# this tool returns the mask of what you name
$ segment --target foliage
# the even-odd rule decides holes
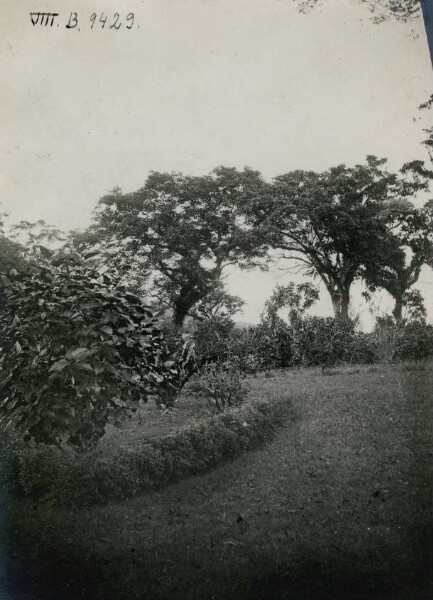
[[[296,285],[292,282],[285,286],[277,285],[271,296],[265,303],[264,319],[273,319],[277,317],[278,311],[284,308],[288,308],[288,317],[290,322],[303,317],[305,313],[319,298],[319,289],[310,282]]]
[[[362,276],[367,266],[372,270],[376,264],[395,247],[389,244],[387,223],[381,216],[391,197],[406,198],[426,185],[424,175],[420,172],[423,164],[418,162],[407,165],[398,173],[389,173],[385,167],[386,160],[368,156],[365,164],[352,167],[341,165],[320,173],[297,170],[275,178],[272,186],[262,196],[251,195],[248,210],[250,222],[256,227],[268,245],[282,252],[282,256],[291,261],[296,270],[304,270],[307,275],[322,278],[331,297],[336,318],[348,319],[350,292],[353,282]]]
[[[369,334],[357,331],[352,322],[348,321],[338,321],[333,318],[313,317],[306,317],[296,320],[289,324],[280,318],[265,321],[256,326],[243,331],[234,331],[230,337],[230,346],[236,352],[237,364],[242,371],[248,373],[255,373],[262,370],[304,366],[321,366],[325,368],[338,364],[371,363],[377,360]]]
[[[65,443],[79,449],[101,438],[108,421],[115,422],[148,396],[149,388],[161,380],[160,355],[164,349],[164,342],[151,310],[136,296],[126,291],[118,282],[114,271],[100,272],[95,258],[87,258],[66,249],[53,253],[40,246],[28,270],[1,274],[6,296],[6,308],[0,316],[1,326],[0,388],[2,396],[1,415],[3,424],[12,422],[25,434],[25,438],[48,444]]]
[[[218,361],[225,361],[229,356],[232,357],[238,353],[232,350],[232,345],[233,323],[223,320],[209,319],[195,323],[193,334],[195,343],[197,360],[198,364],[203,364]]]
[[[430,127],[423,130],[428,135],[422,143],[426,147],[430,157],[433,163],[433,126]],[[421,110],[432,109],[433,105],[433,93],[427,101],[421,104],[418,108]]]
[[[392,316],[385,320],[379,319],[374,332],[366,333],[358,330],[353,322],[346,320],[337,320],[331,317],[304,316],[293,320],[289,323],[278,317],[266,318],[259,325],[243,330],[235,329],[217,338],[217,342],[213,341],[210,335],[203,336],[214,350],[214,360],[233,360],[242,373],[255,373],[264,370],[304,366],[320,366],[326,368],[340,364],[370,364],[376,362],[390,362],[397,360],[416,359],[418,351],[420,359],[432,355],[431,338],[431,327],[425,324],[422,318],[409,320],[397,326]]]
[[[412,322],[405,325],[400,341],[398,349],[397,358],[400,360],[417,360],[429,358],[433,355],[433,326],[418,322]]]
[[[188,335],[180,335],[172,331],[166,336],[167,344],[159,357],[159,383],[154,392],[156,402],[159,407],[163,409],[173,408],[177,397],[186,383],[199,369],[199,365],[196,357],[195,344],[194,340]]]
[[[188,391],[206,398],[210,406],[219,412],[223,412],[227,409],[241,404],[246,395],[246,390],[242,383],[240,371],[236,364],[231,361],[208,363],[197,375],[195,379]]]
[[[329,317],[306,317],[296,323],[293,339],[293,365],[316,366],[321,366],[325,368],[339,364],[367,363],[372,362],[372,356],[365,334],[356,331],[354,324],[347,320],[339,320]]]
[[[318,288],[309,282],[297,285],[292,282],[285,286],[277,285],[271,296],[266,302],[260,325],[256,330],[261,357],[260,364],[266,368],[284,368],[301,362],[297,356],[299,349],[298,333],[303,321],[305,313],[319,298]],[[288,322],[284,321],[277,313],[285,308],[288,312]]]
[[[420,208],[415,208],[409,201],[391,200],[385,205],[382,214],[378,216],[387,226],[387,249],[378,255],[377,260],[373,263],[366,265],[364,275],[368,288],[367,296],[380,287],[386,290],[395,300],[393,315],[395,319],[399,323],[417,313],[418,316],[425,313],[421,296],[411,288],[417,281],[423,265],[432,265],[433,249],[433,201],[429,201]],[[431,172],[424,171],[425,178]]]
[[[242,199],[246,193],[255,194],[265,186],[258,172],[247,169],[241,172],[234,169],[220,167],[207,176],[197,177],[175,174],[152,172],[140,190],[130,194],[123,194],[117,189],[100,200],[92,229],[102,240],[117,240],[125,250],[144,260],[144,267],[152,272],[152,286],[155,294],[161,301],[169,304],[173,311],[173,323],[181,328],[187,315],[212,292],[218,287],[223,269],[230,264],[251,266],[262,251],[262,242],[246,224],[241,211]]]
[[[275,368],[284,368],[293,365],[293,331],[292,327],[280,318],[268,320],[261,323],[255,328],[253,337],[258,368],[269,370]]]
[[[404,328],[398,325],[390,318],[386,319],[378,320],[374,329],[370,336],[372,347],[378,362],[385,363],[391,363],[396,359],[401,340],[403,336]]]
[[[24,220],[8,227],[8,236],[21,246],[25,252],[30,253],[37,252],[41,244],[51,247],[53,244],[57,244],[65,241],[65,235],[56,227],[46,223],[44,220],[41,219],[35,222],[31,222]]]
[[[145,258],[141,256],[137,256],[133,251],[128,249],[125,244],[118,240],[102,240],[100,235],[93,231],[87,230],[83,232],[75,231],[70,232],[69,237],[69,243],[80,253],[95,253],[98,257],[98,263],[101,268],[106,267],[116,270],[121,284],[130,291],[136,295],[146,297],[146,302],[161,316],[166,307],[151,297],[148,292],[148,283],[151,273]]]
[[[241,310],[244,302],[240,297],[229,294],[224,288],[220,281],[214,289],[195,305],[190,314],[195,319],[201,321],[210,321],[220,323],[229,327],[234,325],[233,316]]]
[[[0,271],[8,271],[12,269],[17,269],[23,267],[23,260],[21,254],[22,248],[19,244],[8,238],[0,234]]]
[[[377,24],[393,19],[403,22],[407,22],[419,17],[421,4],[419,0],[356,0],[358,3],[366,6],[371,14],[372,21]],[[296,0],[300,11],[304,13],[323,3],[323,0]]]
[[[416,319],[408,321],[397,322],[391,315],[378,317],[376,323],[374,330],[368,334],[364,334],[366,345],[369,345],[372,353],[374,362],[388,363],[392,363],[396,361],[413,360],[423,360],[433,355],[433,327],[425,323],[424,319]]]
[[[14,478],[10,483],[22,495],[35,499],[42,498],[60,505],[84,506],[107,503],[111,500],[119,500],[138,495],[191,475],[206,471],[249,450],[259,447],[272,437],[278,427],[283,421],[284,404],[279,402],[257,401],[214,416],[204,422],[195,424],[174,434],[162,438],[135,444],[133,448],[121,447],[108,458],[102,457],[96,450],[78,455],[59,453],[55,448],[35,449],[27,446],[14,448],[15,463]]]

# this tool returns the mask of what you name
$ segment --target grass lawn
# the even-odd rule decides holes
[[[26,580],[35,600],[61,600],[81,598],[108,600],[345,600],[349,599],[420,600],[431,598],[431,492],[432,472],[431,420],[432,370],[430,366],[395,365],[338,369],[324,377],[320,370],[291,371],[248,380],[253,394],[287,398],[288,410],[296,416],[270,444],[200,476],[196,476],[131,501],[79,510],[61,510],[27,502],[16,503],[9,516],[10,530],[19,542],[16,553],[29,559],[24,568],[15,568],[17,579]]]

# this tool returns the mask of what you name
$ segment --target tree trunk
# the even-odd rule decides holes
[[[340,320],[349,320],[350,291],[350,285],[347,289],[339,290],[332,289],[332,290],[328,288],[329,293],[330,293],[333,306],[334,314],[335,319]]]
[[[403,319],[403,301],[401,297],[402,296],[394,297],[395,301],[395,305],[392,313],[397,324],[401,323]]]
[[[177,303],[174,308],[173,318],[173,322],[176,328],[177,329],[181,329],[183,326],[185,319],[187,315],[188,311],[183,308],[185,307],[179,306]]]
[[[180,294],[176,299],[174,303],[173,310],[173,323],[177,329],[181,329],[183,326],[186,318],[191,310],[195,305],[204,295],[197,293],[192,293],[188,291],[186,293]]]
[[[349,320],[349,312],[350,296],[349,289],[347,289],[342,292],[341,299],[340,319],[345,320]]]

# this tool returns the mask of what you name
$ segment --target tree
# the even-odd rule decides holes
[[[235,314],[239,312],[244,304],[244,302],[240,297],[231,295],[225,290],[223,285],[220,282],[216,287],[199,302],[195,306],[189,315],[200,321],[207,320],[218,321],[224,324],[233,325],[234,323],[232,319]]]
[[[123,195],[118,189],[102,198],[91,229],[106,241],[115,240],[121,244],[124,251],[131,253],[142,260],[144,268],[152,272],[151,283],[161,302],[167,302],[173,312],[173,321],[176,327],[181,328],[188,314],[218,286],[224,268],[233,263],[245,268],[256,264],[256,259],[263,254],[262,244],[244,218],[242,212],[242,202],[246,193],[254,194],[265,185],[259,173],[246,168],[241,172],[231,168],[220,167],[207,176],[197,177],[165,173],[151,172],[143,188],[133,193]]]
[[[415,208],[412,203],[407,201],[403,202],[392,201],[386,206],[382,214],[382,218],[388,227],[387,244],[386,252],[382,252],[374,264],[367,265],[364,276],[369,289],[366,295],[378,288],[383,288],[392,296],[395,301],[393,316],[396,322],[401,323],[405,319],[415,315],[419,316],[425,314],[422,298],[417,290],[410,290],[418,279],[423,265],[433,266],[433,200],[428,201],[421,209]]]
[[[391,198],[405,198],[424,186],[424,181],[414,167],[423,164],[418,163],[408,166],[398,174],[385,171],[386,160],[368,156],[365,164],[352,167],[341,165],[319,173],[298,170],[275,178],[272,186],[264,196],[252,198],[248,209],[250,218],[270,246],[282,252],[282,256],[293,263],[292,269],[303,271],[308,275],[321,278],[330,294],[336,319],[348,319],[351,286],[355,280],[361,277],[367,264],[372,268],[377,264],[382,253],[389,249],[387,223],[380,217],[384,207]]]
[[[303,319],[306,312],[319,298],[318,288],[310,282],[297,285],[292,281],[286,286],[277,285],[270,297],[266,302],[264,310],[261,316],[261,322],[255,330],[256,343],[258,352],[261,356],[262,365],[278,367],[286,367],[292,364],[300,364],[299,341],[303,326]],[[283,309],[288,309],[288,322],[281,318],[278,313]]]
[[[302,318],[307,310],[319,299],[319,292],[316,286],[309,282],[297,285],[292,282],[284,286],[277,285],[272,294],[265,304],[264,319],[276,319],[278,315],[278,311],[284,308],[288,308],[290,321],[296,320]]]
[[[422,208],[418,209],[409,200],[401,201],[393,199],[384,208],[382,216],[387,225],[388,231],[388,249],[380,255],[380,260],[374,265],[369,265],[364,275],[369,289],[365,294],[367,298],[378,288],[383,288],[392,296],[395,301],[393,312],[394,319],[399,324],[403,321],[423,320],[426,313],[421,294],[416,290],[411,289],[418,279],[423,265],[433,266],[433,200],[427,201]],[[433,171],[428,169],[419,160],[408,164],[405,169],[416,173],[420,189],[429,190],[429,183],[433,178]],[[423,129],[427,135],[422,144],[426,147],[430,157],[433,162],[433,127]],[[433,94],[429,99],[419,106],[419,110],[431,109],[433,104]]]

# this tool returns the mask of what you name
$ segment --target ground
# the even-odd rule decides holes
[[[127,502],[86,509],[64,510],[25,503],[15,504],[9,516],[9,525],[17,546],[11,569],[36,599],[148,600],[312,600],[423,600],[431,597],[431,484],[432,480],[431,413],[432,366],[415,364],[346,368],[324,374],[319,370],[286,371],[248,380],[252,394],[286,398],[291,418],[269,445],[209,472]]]

